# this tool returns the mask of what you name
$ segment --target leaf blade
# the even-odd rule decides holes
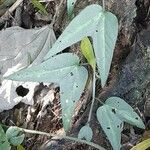
[[[53,82],[55,83],[59,83],[61,79],[75,67],[79,62],[79,58],[73,54],[69,53],[64,53],[66,54],[61,54],[51,58],[52,59],[47,60],[40,64],[35,66],[32,66],[28,68],[21,70],[5,78],[13,80],[21,81],[42,82],[49,83]]]
[[[67,8],[68,16],[71,17],[73,12],[74,6],[76,2],[76,0],[67,0]]]
[[[96,31],[93,37],[93,45],[95,53],[96,60],[98,67],[98,68],[100,75],[102,86],[103,88],[107,80],[110,68],[113,55],[114,47],[115,49],[115,44],[117,39],[118,31],[118,22],[116,16],[109,12],[103,12],[102,16],[101,17],[101,21],[100,19],[97,28],[96,26]]]
[[[82,93],[85,87],[88,76],[88,74],[87,70],[83,67],[77,67],[73,69],[70,74],[67,75],[60,83],[60,96],[62,111],[62,115],[63,125],[66,132],[70,127],[71,119],[73,115],[78,99],[79,100]]]
[[[128,123],[132,125],[134,125],[140,128],[144,129],[145,127],[144,123],[143,122],[140,117],[139,117],[137,113],[134,112],[133,108],[122,99],[118,97],[111,97],[107,99],[105,103],[107,105],[111,107],[110,109],[114,109],[112,108],[117,109],[114,111],[116,111],[115,115],[123,121]]]
[[[87,36],[91,36],[95,30],[96,25],[99,18],[101,16],[102,8],[101,6],[94,4],[93,5],[87,6],[84,10],[80,12],[78,16],[75,17],[66,28],[54,44],[53,46],[47,54],[44,59],[46,59],[45,60],[58,53],[64,49],[81,40],[85,37]],[[87,17],[88,16],[90,17]]]
[[[88,37],[86,37],[81,41],[81,45],[80,48],[81,46],[81,51],[83,55],[84,55],[88,62],[91,66],[93,69],[94,71],[96,66],[95,58],[93,50],[92,45]]]
[[[93,132],[89,125],[90,124],[83,126],[80,130],[78,134],[78,138],[81,139],[85,138],[86,140],[90,142],[92,140]]]
[[[99,107],[96,113],[97,117],[98,120],[101,125],[101,126],[108,138],[113,148],[114,149],[116,150],[120,150],[121,144],[120,145],[121,139],[122,124],[123,122],[119,119],[111,112],[109,107],[105,105],[100,107]]]
[[[43,5],[37,0],[31,0],[31,2],[34,6],[34,7],[38,8],[41,12],[47,15],[48,15],[48,13]]]

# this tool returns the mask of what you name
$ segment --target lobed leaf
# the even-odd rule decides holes
[[[126,122],[132,125],[134,125],[140,128],[144,129],[145,127],[144,123],[143,122],[137,113],[134,112],[133,108],[122,99],[118,97],[111,97],[107,99],[105,103],[107,105],[111,107],[110,109],[114,112],[117,117],[124,122]]]
[[[25,81],[44,82],[49,83],[54,82],[59,84],[60,86],[60,96],[62,111],[62,117],[64,128],[67,131],[70,127],[71,119],[75,109],[76,103],[79,99],[85,87],[88,76],[88,72],[87,71],[84,67],[80,66],[79,65],[79,60],[78,56],[73,54],[74,53],[65,53],[53,57],[36,66],[32,66],[28,68],[19,71],[7,77],[7,79],[17,80],[18,81]]]
[[[108,98],[103,106],[98,108],[97,112],[97,116],[98,120],[107,136],[113,148],[113,149],[118,150],[120,149],[121,134],[122,128],[122,124],[123,122],[127,122],[128,123],[136,126],[140,128],[145,128],[145,126],[144,124],[138,115],[139,114],[136,114],[131,106],[127,104],[124,100],[118,97],[112,97]]]
[[[85,37],[87,36],[91,36],[93,40],[93,44],[96,58],[96,60],[101,79],[102,86],[104,86],[107,80],[109,72],[113,54],[114,49],[118,33],[118,22],[116,16],[109,12],[104,12],[101,6],[94,4],[89,6],[88,6],[75,17],[66,28],[55,43],[48,53],[45,58],[45,60],[58,53],[64,49],[81,40]]]

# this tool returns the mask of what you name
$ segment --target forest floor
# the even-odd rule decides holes
[[[129,150],[138,143],[150,137],[150,0],[129,0],[124,1],[116,0],[117,1],[110,0],[106,0],[106,9],[114,13],[118,17],[119,23],[119,34],[108,81],[106,86],[102,89],[98,82],[97,84],[96,91],[96,96],[103,101],[112,96],[118,96],[122,98],[134,108],[137,113],[141,116],[146,126],[145,130],[141,129],[125,124],[122,134],[122,150]],[[0,121],[4,124],[9,126],[14,125],[30,129],[34,129],[50,133],[60,134],[63,130],[61,115],[61,110],[59,98],[59,87],[52,84],[50,85],[44,85],[41,83],[36,88],[33,98],[35,103],[31,106],[21,102],[11,109],[9,110],[5,110],[0,113]],[[42,27],[49,24],[53,21],[54,23],[54,32],[57,39],[68,24],[66,5],[66,0],[51,0],[42,3],[46,8],[48,15],[40,13],[39,10],[34,7],[29,0],[24,0],[22,4],[14,9],[11,13],[6,13],[10,7],[7,7],[0,10],[0,29],[2,30],[9,27],[15,26],[19,26],[25,29],[32,29],[36,27]],[[64,140],[54,137],[50,141],[48,137],[40,135],[36,135],[27,134],[22,146],[27,150],[73,150],[91,150],[94,148],[82,144]],[[67,133],[70,135],[77,136],[79,130],[86,122],[91,101],[91,90],[85,90],[77,107],[71,130]],[[92,122],[91,126],[94,130],[93,142],[95,142],[108,150],[112,149],[105,135],[100,127],[94,114],[100,104],[97,100],[94,106]],[[77,15],[82,9],[91,4],[101,4],[101,1],[97,0],[77,0],[75,7],[75,15]],[[76,44],[65,50],[76,53],[80,56],[80,51],[79,44]],[[22,97],[26,96],[26,88],[22,87],[17,90],[17,86],[15,90],[18,95]],[[54,97],[50,103],[43,104],[44,99]]]

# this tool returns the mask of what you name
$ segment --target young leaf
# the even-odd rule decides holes
[[[120,150],[121,144],[120,145],[121,139],[122,123],[123,123],[111,110],[109,106],[105,105],[103,106],[98,108],[97,113],[97,118],[99,122],[100,123],[102,128],[107,136],[114,150]]]
[[[8,140],[12,145],[17,146],[21,144],[23,142],[25,135],[21,133],[21,130],[17,127],[9,127],[6,132],[6,135]]]
[[[77,16],[73,19],[55,43],[48,53],[45,58],[45,60],[56,54],[64,49],[81,40],[85,37],[87,36],[91,36],[93,40],[93,44],[97,63],[100,74],[102,86],[104,86],[108,77],[109,72],[113,54],[118,32],[118,22],[116,16],[109,12],[104,12],[101,6],[94,4],[89,6],[88,6]]]
[[[86,125],[82,127],[79,132],[78,137],[79,139],[83,139],[83,138],[90,142],[92,140],[93,132],[89,125]]]
[[[134,112],[133,108],[122,99],[118,97],[111,97],[107,99],[105,103],[106,105],[110,106],[110,108],[115,114],[118,118],[124,122],[126,122],[132,125],[134,125],[140,128],[144,129],[145,127],[144,123],[143,122],[140,117],[139,117],[137,113]]]
[[[37,0],[31,0],[31,1],[34,6],[34,7],[38,8],[41,12],[47,15],[48,15],[48,13],[43,5]]]
[[[146,140],[145,140],[142,142],[133,147],[131,150],[148,150],[146,149],[150,148],[150,138]]]
[[[76,2],[76,0],[67,0],[67,8],[68,16],[71,17],[73,12],[74,6]]]
[[[63,121],[64,127],[66,131],[68,130],[70,126],[71,118],[73,114],[76,103],[79,99],[85,87],[88,75],[88,74],[87,70],[83,67],[79,65],[79,58],[75,55],[71,53],[64,53],[51,58],[36,66],[32,66],[26,69],[21,70],[7,77],[7,79],[11,79],[19,81],[27,81],[44,82],[49,83],[54,82],[59,84],[60,86],[60,95],[62,110]]]
[[[17,148],[17,150],[25,150],[25,149],[22,145],[18,145]]]
[[[96,66],[95,58],[93,50],[92,45],[88,37],[85,37],[81,42],[81,50],[83,55],[84,55],[88,62],[91,66],[93,69],[94,71]]]

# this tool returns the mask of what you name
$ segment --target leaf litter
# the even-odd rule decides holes
[[[36,65],[42,62],[42,59],[49,50],[54,42],[55,42],[55,35],[53,29],[49,26],[48,25],[41,28],[29,29],[24,29],[20,27],[11,27],[4,30],[0,31],[0,83],[1,81],[0,90],[0,100],[1,102],[0,107],[0,111],[7,110],[12,108],[21,101],[27,104],[33,104],[33,98],[35,87],[40,84],[39,83],[33,82],[22,82],[7,80],[2,80],[2,77],[27,67]],[[29,90],[27,94],[22,96],[16,92],[18,86],[19,88],[20,86],[24,89],[28,89]]]

